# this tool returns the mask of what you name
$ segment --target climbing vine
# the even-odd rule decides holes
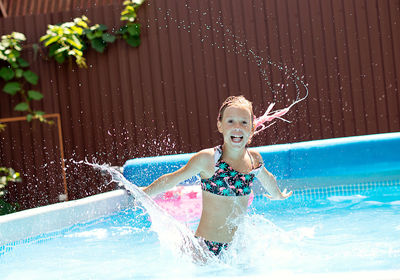
[[[105,32],[107,30],[107,26],[98,24],[90,27],[88,26],[89,20],[86,16],[81,16],[83,17],[73,19],[73,22],[68,22],[57,25],[48,25],[48,29],[45,35],[39,39],[44,42],[44,46],[49,48],[49,56],[54,58],[59,63],[63,63],[68,58],[74,57],[78,66],[82,68],[87,68],[86,60],[83,55],[89,44],[96,51],[103,53],[108,43],[111,43],[115,41],[115,36]]]
[[[31,121],[33,117],[42,120],[44,112],[40,111],[36,111],[32,109],[31,102],[35,100],[41,100],[44,96],[38,91],[29,89],[30,85],[37,85],[38,81],[38,75],[29,69],[30,64],[21,57],[22,46],[21,45],[26,39],[24,34],[17,32],[12,32],[10,35],[2,35],[0,45],[0,60],[4,61],[4,66],[0,68],[0,77],[6,82],[2,90],[6,93],[12,96],[19,94],[23,100],[14,107],[15,111],[27,112],[27,120]],[[1,125],[0,130],[4,129],[4,125]]]
[[[18,204],[13,204],[9,203],[4,200],[4,197],[7,192],[7,191],[6,187],[9,182],[20,182],[21,180],[20,175],[19,173],[14,171],[12,168],[8,168],[0,167],[0,215],[11,213],[16,211],[18,207]]]
[[[120,28],[118,32],[127,43],[131,46],[136,47],[140,45],[140,24],[135,22],[137,15],[137,9],[143,4],[144,0],[140,1],[128,0],[123,3],[125,7],[121,14],[121,21],[126,21],[126,24]]]
[[[107,33],[108,27],[103,24],[97,24],[89,26],[90,20],[84,15],[75,19],[71,22],[67,22],[55,25],[49,25],[45,35],[40,38],[40,42],[43,42],[45,48],[48,48],[48,56],[55,59],[58,63],[62,63],[73,58],[78,66],[82,68],[87,68],[86,60],[83,53],[90,47],[98,52],[103,53],[109,43],[113,43],[118,38],[125,40],[131,47],[138,47],[140,44],[140,24],[136,22],[137,16],[137,9],[143,4],[145,0],[127,0],[123,2],[124,9],[123,9],[120,20],[124,23],[115,34]],[[13,33],[1,36],[0,47],[0,77],[5,82],[2,91],[11,96],[19,95],[21,100],[14,108],[14,111],[25,112],[27,121],[34,119],[47,122],[44,117],[44,112],[39,110],[33,110],[32,105],[32,101],[38,101],[43,98],[43,94],[36,90],[30,88],[38,84],[38,75],[29,69],[30,63],[25,60],[21,57],[22,45],[26,38],[23,33],[15,32],[11,32]],[[11,168],[0,167],[0,215],[14,212],[18,209],[18,204],[11,204],[6,202],[3,198],[7,191],[6,187],[9,182],[21,182],[20,174]],[[0,123],[0,132],[4,130],[5,124]],[[38,45],[34,43],[33,47],[36,54]]]
[[[48,50],[49,57],[54,58],[58,63],[62,63],[68,59],[74,58],[77,65],[82,68],[88,67],[84,55],[89,46],[98,52],[103,53],[109,43],[113,43],[118,38],[125,40],[130,46],[137,47],[140,45],[140,24],[136,22],[138,8],[143,4],[145,0],[127,0],[123,2],[124,9],[122,10],[120,20],[126,23],[119,28],[115,35],[107,32],[108,28],[105,24],[96,24],[89,27],[89,19],[84,15],[75,19],[71,22],[67,22],[55,25],[49,25],[45,35],[40,38],[40,40]],[[21,57],[22,43],[27,40],[23,33],[13,32],[12,33],[1,37],[0,48],[0,60],[4,61],[5,65],[0,68],[0,77],[6,82],[2,90],[11,96],[20,95],[22,101],[14,107],[14,111],[26,112],[26,116],[27,120],[38,119],[41,121],[47,121],[43,118],[44,112],[39,110],[33,110],[31,105],[32,101],[38,101],[43,98],[43,94],[37,90],[29,89],[32,85],[37,85],[39,79],[38,75],[29,69],[30,64]],[[0,131],[4,130],[5,125],[0,122]]]
[[[103,53],[106,48],[108,43],[113,43],[117,38],[121,38],[127,42],[131,47],[138,47],[140,44],[140,24],[135,22],[137,15],[137,10],[145,0],[128,0],[123,2],[124,9],[121,13],[121,20],[126,22],[123,26],[119,28],[115,35],[107,32],[108,28],[105,24],[97,24],[89,26],[90,20],[84,15],[75,19],[71,22],[68,22],[56,25],[49,25],[45,35],[40,38],[40,41],[43,42],[44,46],[49,48],[48,56],[54,58],[58,63],[62,63],[67,59],[75,58],[76,64],[81,68],[87,68],[86,60],[84,57],[84,53],[90,46],[98,52]]]

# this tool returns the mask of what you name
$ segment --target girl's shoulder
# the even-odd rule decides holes
[[[202,178],[208,178],[212,176],[214,169],[214,156],[215,152],[213,148],[208,148],[210,149],[205,149],[198,152],[190,159],[188,164],[191,166],[195,167],[198,172]]]
[[[258,151],[255,151],[254,149],[250,149],[248,150],[251,156],[254,161],[254,165],[256,166],[260,166],[264,163],[263,160],[262,156],[261,155]]]
[[[193,157],[197,159],[199,161],[205,163],[203,164],[207,164],[214,161],[215,149],[213,148],[208,148],[206,149],[200,150],[200,151],[196,153]]]

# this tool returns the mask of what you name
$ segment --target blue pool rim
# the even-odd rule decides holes
[[[305,183],[308,187],[318,186],[321,181],[339,184],[347,184],[356,183],[352,178],[365,178],[365,182],[374,181],[379,177],[389,179],[395,179],[399,177],[400,171],[400,132],[348,137],[292,143],[250,148],[259,152],[263,158],[267,169],[279,180],[295,189],[303,187]],[[139,186],[147,186],[163,174],[173,172],[185,165],[194,153],[140,158],[128,160],[123,167],[123,174],[130,181]],[[191,184],[199,178],[192,178],[180,184]]]

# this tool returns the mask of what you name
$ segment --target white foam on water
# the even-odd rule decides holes
[[[139,188],[135,185],[127,180],[120,172],[106,165],[102,165],[85,162],[87,164],[107,172],[111,175],[112,181],[116,183],[120,186],[123,185],[125,189],[129,191],[135,198],[135,203],[143,206],[151,218],[151,230],[157,233],[160,244],[162,248],[166,248],[179,258],[193,260],[196,262],[202,262],[207,261],[207,263],[216,261],[214,257],[210,257],[209,253],[204,251],[197,238],[194,237],[194,233],[185,225],[176,220],[163,209],[151,198]]]
[[[395,206],[400,205],[400,200],[396,201],[393,201],[388,204]]]
[[[375,201],[365,201],[366,204],[371,205],[380,206],[385,204],[383,202]]]
[[[98,239],[96,240],[104,239],[108,237],[108,233],[107,229],[95,229],[87,231],[73,233],[65,235],[65,237],[70,238],[75,237],[82,238]]]
[[[245,215],[233,222],[238,228],[233,240],[229,245],[229,250],[224,250],[218,258],[213,256],[199,244],[199,240],[194,237],[194,233],[184,224],[175,219],[161,208],[146,194],[136,186],[125,179],[121,173],[105,165],[86,163],[110,173],[112,180],[120,185],[123,184],[126,189],[130,191],[135,198],[135,203],[144,206],[151,219],[151,230],[157,233],[160,244],[162,255],[172,265],[171,269],[183,269],[190,273],[199,268],[203,273],[209,271],[229,271],[233,276],[238,266],[242,270],[248,268],[262,268],[264,263],[278,260],[282,265],[295,260],[303,253],[298,244],[308,239],[314,238],[316,227],[300,227],[287,231],[280,228],[263,216],[258,214]],[[185,263],[185,268],[182,268],[182,263]],[[90,233],[81,233],[85,235]]]
[[[258,214],[252,214],[244,217],[238,225],[238,229],[231,244],[229,249],[222,254],[222,260],[233,268],[239,265],[241,269],[246,268],[254,270],[263,270],[257,272],[270,272],[279,268],[284,270],[288,263],[296,262],[303,254],[304,248],[301,244],[309,239],[313,239],[315,234],[316,227],[299,227],[289,231],[285,231],[263,216]],[[273,268],[265,264],[273,264]]]

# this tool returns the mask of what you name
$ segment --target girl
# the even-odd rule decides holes
[[[223,135],[223,144],[217,147],[202,150],[193,156],[184,167],[172,173],[163,175],[143,190],[152,197],[173,187],[180,182],[198,174],[201,178],[202,198],[202,212],[200,221],[195,235],[212,254],[219,255],[222,249],[227,249],[237,229],[234,221],[246,213],[253,180],[257,177],[269,194],[264,195],[271,199],[285,199],[291,196],[293,192],[280,191],[273,175],[265,169],[261,155],[255,151],[248,150],[246,146],[250,141],[256,129],[252,106],[252,103],[242,96],[232,96],[227,98],[220,108],[217,124],[218,130]]]

